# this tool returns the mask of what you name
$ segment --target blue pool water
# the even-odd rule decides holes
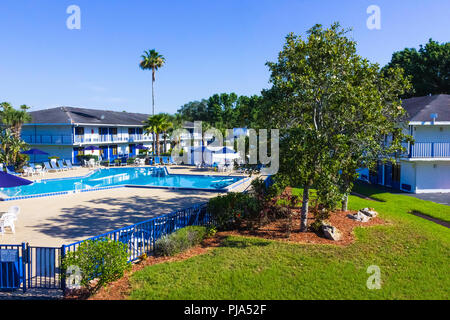
[[[78,191],[106,187],[126,185],[181,188],[187,188],[211,190],[217,190],[225,188],[243,178],[241,177],[211,176],[183,175],[179,174],[168,174],[164,168],[145,167],[147,168],[118,168],[100,169],[93,172],[86,176],[61,179],[54,179],[37,181],[32,184],[24,186],[9,188],[0,188],[0,196],[4,198],[18,197],[68,191]]]

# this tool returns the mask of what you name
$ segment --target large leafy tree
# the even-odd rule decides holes
[[[148,51],[144,51],[144,53],[141,57],[141,61],[139,65],[142,70],[152,70],[152,115],[155,115],[154,91],[154,84],[156,77],[156,71],[160,68],[164,66],[165,62],[165,58],[154,49]]]
[[[258,109],[258,104],[261,103],[261,97],[257,96],[253,96],[249,97],[245,96],[238,96],[234,93],[224,93],[220,94],[215,94],[207,99],[203,99],[200,101],[196,101],[190,102],[180,107],[177,113],[184,121],[199,121],[208,122],[213,127],[220,129],[228,129],[240,127],[251,127],[253,121],[255,117],[254,114]]]
[[[378,157],[396,150],[401,149],[399,141],[403,140],[402,131],[396,126],[404,113],[398,95],[403,93],[409,83],[403,78],[401,70],[390,69],[387,75],[383,76],[378,65],[373,64],[356,54],[356,43],[345,35],[349,32],[336,23],[324,30],[321,25],[316,25],[307,32],[307,40],[290,33],[286,38],[286,43],[276,62],[267,63],[271,71],[272,89],[262,92],[266,102],[261,105],[259,124],[280,128],[280,178],[292,185],[303,186],[303,198],[301,214],[301,231],[307,231],[307,225],[310,189],[314,187],[318,188],[319,197],[328,206],[332,206],[351,183],[343,183],[343,173],[347,174],[350,181],[354,179],[353,171],[360,165],[367,165]],[[382,137],[396,133],[396,137],[390,146],[382,145]],[[362,152],[364,157],[358,154]]]
[[[404,97],[419,96],[423,96],[431,94],[450,94],[450,42],[440,44],[440,43],[430,39],[428,43],[424,45],[420,45],[419,50],[412,48],[406,48],[393,54],[390,62],[386,65],[385,70],[392,67],[400,67],[405,70],[405,75],[410,76],[414,90],[405,94]]]

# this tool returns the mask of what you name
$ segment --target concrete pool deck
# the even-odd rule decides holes
[[[0,202],[0,212],[6,212],[10,206],[17,205],[21,208],[19,217],[15,224],[16,233],[12,234],[8,228],[3,235],[0,235],[0,244],[18,244],[25,242],[35,246],[59,246],[81,240],[152,218],[152,217],[208,201],[208,199],[220,194],[216,192],[193,190],[131,188],[119,188],[74,194]],[[213,172],[186,166],[167,166],[169,173],[189,174],[230,175],[230,173]],[[69,171],[49,173],[42,177],[37,177],[32,179],[48,179],[86,175],[90,170],[86,168],[78,168]],[[234,191],[242,191],[249,186],[250,180],[239,185]],[[232,175],[241,175],[236,172]]]

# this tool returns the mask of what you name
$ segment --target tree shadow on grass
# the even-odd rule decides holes
[[[136,196],[119,198],[115,197],[99,195],[98,199],[83,201],[83,204],[76,207],[63,208],[61,214],[55,217],[45,219],[39,226],[33,226],[34,230],[49,236],[71,241],[75,239],[82,240],[89,237],[98,235],[147,220],[160,215],[169,213],[178,210],[191,207],[195,205],[207,202],[207,198],[204,198],[205,192],[196,192],[185,190],[168,190],[167,192],[173,193],[173,197],[165,198],[156,195],[151,197],[135,195]]]
[[[259,247],[264,247],[270,245],[269,241],[260,240],[256,239],[247,239],[245,238],[239,239],[227,237],[222,241],[221,246],[221,247],[234,248],[247,248],[256,246]]]

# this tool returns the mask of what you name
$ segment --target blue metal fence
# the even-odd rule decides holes
[[[132,262],[138,259],[144,254],[154,254],[155,242],[163,236],[171,233],[186,226],[199,225],[207,226],[212,223],[210,215],[207,212],[207,204],[205,203],[190,208],[181,210],[157,217],[129,226],[119,229],[94,237],[67,245],[63,246],[63,256],[68,252],[76,251],[80,244],[86,241],[91,240],[109,239],[115,241],[119,241],[127,245],[128,261]]]
[[[67,253],[75,251],[84,241],[93,240],[109,239],[123,243],[127,245],[128,262],[136,261],[144,254],[153,254],[155,249],[155,243],[160,238],[186,226],[200,225],[207,226],[213,223],[211,217],[207,212],[207,204],[205,203],[156,217],[136,224],[115,230],[101,235],[60,247],[44,247],[30,246],[25,243],[18,245],[0,245],[0,290],[15,290],[22,288],[24,292],[29,288],[50,289],[65,289],[64,271],[62,267],[62,260]]]

